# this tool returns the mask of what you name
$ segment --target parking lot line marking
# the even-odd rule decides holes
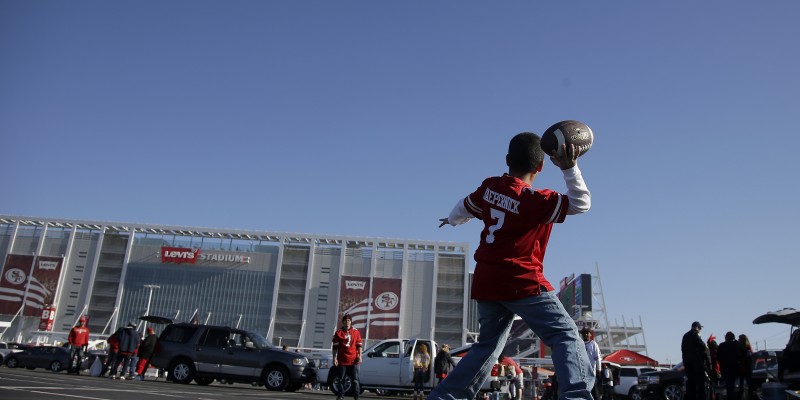
[[[53,396],[71,397],[92,400],[113,400],[113,398],[104,398],[88,397],[84,395],[71,395],[62,393],[52,392],[46,392],[38,390],[30,390],[30,388],[6,387],[2,387],[1,389],[15,390],[24,392],[44,394],[46,395]],[[41,389],[40,387],[36,389]]]

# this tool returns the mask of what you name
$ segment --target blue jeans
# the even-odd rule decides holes
[[[414,391],[422,393],[424,390],[424,385],[425,379],[429,371],[425,369],[421,368],[414,368],[413,375]]]
[[[346,376],[350,378],[353,396],[357,400],[360,394],[359,375],[359,363],[347,366],[339,365],[337,378],[333,384],[335,393],[340,397],[344,397],[345,393],[342,382]]]
[[[568,314],[553,291],[517,300],[497,302],[478,301],[478,309],[480,326],[479,340],[449,374],[427,397],[431,400],[465,400],[474,399],[477,393],[490,374],[492,368],[506,343],[515,314],[520,316],[531,329],[552,351],[552,358],[559,383],[559,400],[593,400],[590,391],[594,383],[595,375],[590,365],[583,341],[579,336],[576,324]]]
[[[68,372],[74,372],[80,374],[81,363],[84,356],[84,346],[70,345],[70,364],[68,367]]]

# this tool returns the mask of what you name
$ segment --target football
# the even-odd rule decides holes
[[[557,151],[557,155],[560,155],[562,143],[568,145],[574,144],[577,150],[580,150],[579,157],[588,152],[593,143],[593,132],[587,125],[579,121],[573,120],[566,120],[554,124],[545,131],[541,138],[540,146],[545,153],[552,156],[554,151]]]

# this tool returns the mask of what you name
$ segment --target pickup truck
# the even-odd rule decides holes
[[[380,341],[364,350],[361,364],[359,370],[359,382],[362,390],[371,390],[380,395],[389,395],[397,393],[413,393],[413,356],[415,348],[424,342],[431,350],[432,358],[431,365],[433,365],[436,355],[440,349],[440,344],[430,339],[388,339]],[[332,365],[332,352],[325,359],[321,360],[317,377],[319,382],[325,382],[332,391],[335,374],[329,373]],[[498,376],[498,367],[495,363],[492,374],[483,385],[481,392],[500,391],[504,388],[503,381]],[[471,344],[452,350],[451,354],[456,364],[472,345]],[[437,383],[434,372],[430,367],[430,375],[424,386],[426,391],[431,390]],[[349,380],[346,376],[343,385],[346,395],[352,395],[352,388]]]
[[[635,389],[641,399],[647,400],[651,399],[656,400],[682,400],[685,390],[685,373],[681,362],[671,369],[648,372],[639,375]]]

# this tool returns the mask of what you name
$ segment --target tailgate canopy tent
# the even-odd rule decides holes
[[[657,366],[658,362],[648,357],[633,351],[622,349],[613,352],[603,357],[602,361],[616,363],[622,365],[642,365]]]

